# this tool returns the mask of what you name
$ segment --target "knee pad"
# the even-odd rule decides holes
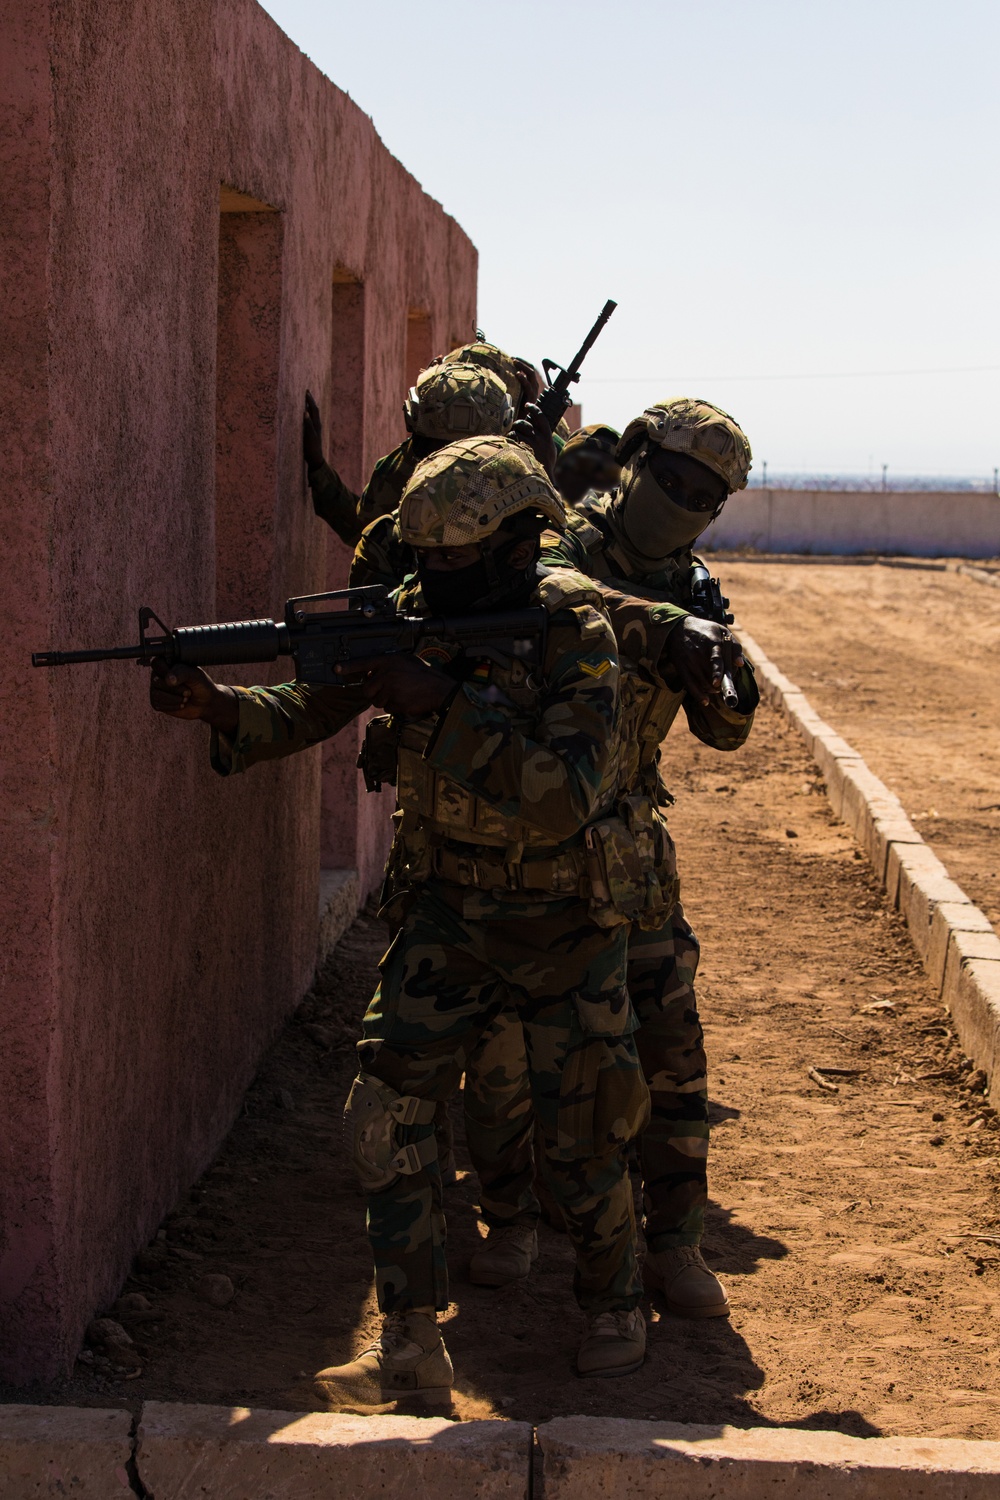
[[[379,1079],[362,1072],[354,1082],[345,1109],[345,1128],[353,1166],[365,1192],[378,1192],[392,1185],[401,1176],[414,1175],[437,1157],[437,1143],[433,1130],[419,1143],[403,1145],[399,1138],[399,1128],[417,1124],[432,1126],[437,1102],[399,1094]]]

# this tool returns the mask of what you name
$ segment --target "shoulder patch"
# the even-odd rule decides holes
[[[612,664],[610,659],[606,658],[595,664],[584,661],[579,662],[581,669],[585,674],[598,679],[602,677],[611,669]]]

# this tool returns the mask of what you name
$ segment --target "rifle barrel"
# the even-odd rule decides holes
[[[144,653],[144,648],[139,645],[102,649],[97,649],[32,653],[32,667],[52,667],[71,664],[120,659],[140,659]]]
[[[609,298],[586,338],[583,344],[567,368],[567,373],[572,377],[577,373],[581,364],[617,306],[617,302]]]

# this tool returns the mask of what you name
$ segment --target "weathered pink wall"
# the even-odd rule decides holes
[[[216,1149],[264,1047],[311,978],[321,845],[321,756],[313,753],[226,783],[208,769],[206,735],[154,717],[145,706],[146,673],[114,663],[43,673],[27,666],[30,650],[131,640],[138,604],[149,603],[170,623],[279,611],[285,598],[345,577],[347,553],[313,515],[300,456],[302,390],[317,392],[348,477],[355,483],[400,436],[410,309],[426,311],[435,349],[468,337],[474,325],[476,255],[462,231],[381,146],[371,121],[309,63],[251,0],[5,0],[0,11],[0,159],[3,163],[0,419],[7,471],[0,626],[2,881],[0,896],[0,1372],[9,1378],[52,1377],[70,1363],[87,1317],[116,1291],[135,1250]],[[353,732],[328,756],[325,860],[358,866],[365,889],[375,884],[385,846],[388,805],[358,792]],[[352,352],[333,368],[344,279],[358,282]],[[256,201],[256,211],[220,223],[220,183]]]

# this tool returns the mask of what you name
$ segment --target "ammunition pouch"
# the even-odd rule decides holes
[[[379,1192],[391,1186],[401,1176],[414,1175],[429,1165],[437,1157],[437,1143],[433,1128],[436,1109],[435,1101],[399,1094],[388,1085],[368,1074],[362,1072],[354,1082],[346,1105],[344,1119],[351,1160],[363,1189],[369,1193]],[[415,1125],[427,1127],[424,1137],[412,1143],[403,1143],[399,1130]]]
[[[356,766],[363,772],[366,790],[373,792],[381,791],[383,784],[395,785],[397,780],[400,726],[389,714],[373,717],[367,724]]]
[[[629,920],[643,930],[655,930],[668,918],[680,896],[675,851],[663,813],[650,796],[637,794],[619,800],[615,815],[597,821],[584,830],[590,886],[590,915],[597,925],[607,927]]]

